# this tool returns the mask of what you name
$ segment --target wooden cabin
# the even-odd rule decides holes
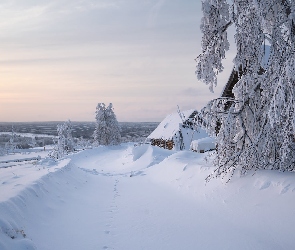
[[[190,149],[190,145],[192,141],[198,139],[203,138],[209,136],[202,128],[196,129],[192,126],[189,126],[192,121],[190,120],[197,114],[197,110],[188,110],[181,113],[185,116],[182,119],[178,113],[174,113],[167,116],[158,126],[147,138],[146,141],[152,145],[171,150],[173,149],[178,150]]]
[[[173,140],[171,139],[172,140],[167,140],[160,138],[162,139],[151,139],[150,142],[152,146],[156,146],[170,150],[172,150],[174,148],[175,144]]]

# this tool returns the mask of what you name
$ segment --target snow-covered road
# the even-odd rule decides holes
[[[216,179],[206,185],[204,179],[212,170],[211,163],[206,163],[203,154],[169,151],[145,145],[134,147],[131,143],[116,147],[101,147],[84,151],[69,157],[58,163],[44,160],[38,165],[29,164],[10,169],[5,169],[5,185],[7,192],[0,201],[0,249],[80,250],[109,249],[125,250],[136,249],[158,250],[189,249],[293,249],[295,242],[293,235],[293,226],[295,222],[295,185],[294,174],[270,172],[260,172],[253,176],[233,179],[228,185]],[[16,180],[12,175],[10,183],[8,170],[12,172],[20,177]],[[24,171],[33,179],[28,180]],[[16,181],[22,184],[17,185]]]

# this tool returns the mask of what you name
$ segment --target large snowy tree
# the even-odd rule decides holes
[[[211,101],[201,112],[198,117],[198,121],[204,125],[213,134],[217,133],[217,143],[218,149],[216,161],[218,168],[209,178],[233,173],[238,169],[243,174],[252,169],[277,169],[283,171],[291,171],[295,169],[295,56],[295,0],[204,0],[202,4],[203,14],[201,29],[203,33],[202,44],[202,53],[198,56],[196,73],[198,78],[208,84],[211,92],[217,83],[217,74],[223,70],[222,61],[225,57],[225,53],[229,48],[229,43],[227,37],[227,31],[230,26],[235,26],[235,39],[237,51],[234,61],[235,70],[239,73],[239,80],[233,90],[235,98],[221,98]],[[269,43],[271,47],[268,65],[262,69],[262,62],[264,55],[264,43]]]
[[[109,140],[111,145],[119,145],[121,142],[121,136],[120,132],[121,130],[115,114],[114,111],[114,109],[112,103],[110,103],[106,110],[108,119],[107,120],[107,125],[109,128],[111,132],[110,135],[110,140]]]
[[[97,107],[96,108],[96,127],[94,133],[94,143],[98,145],[117,145],[121,143],[121,141],[120,128],[114,112],[112,104],[110,103],[108,107],[103,103],[98,103]]]

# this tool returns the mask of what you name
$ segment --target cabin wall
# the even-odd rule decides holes
[[[152,146],[156,146],[166,149],[170,150],[174,149],[175,144],[173,140],[156,139],[151,139],[151,144]]]

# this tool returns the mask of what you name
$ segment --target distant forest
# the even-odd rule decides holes
[[[57,135],[57,125],[64,122],[13,122],[15,123],[2,122],[0,125],[0,132],[12,132],[12,125],[15,133],[22,133],[43,134],[55,136]],[[159,123],[155,122],[122,122],[118,124],[120,124],[121,130],[121,134],[123,142],[133,141],[135,142],[142,141],[156,128]],[[82,137],[85,139],[91,139],[95,128],[95,122],[72,122],[73,129],[72,136],[78,138]]]

